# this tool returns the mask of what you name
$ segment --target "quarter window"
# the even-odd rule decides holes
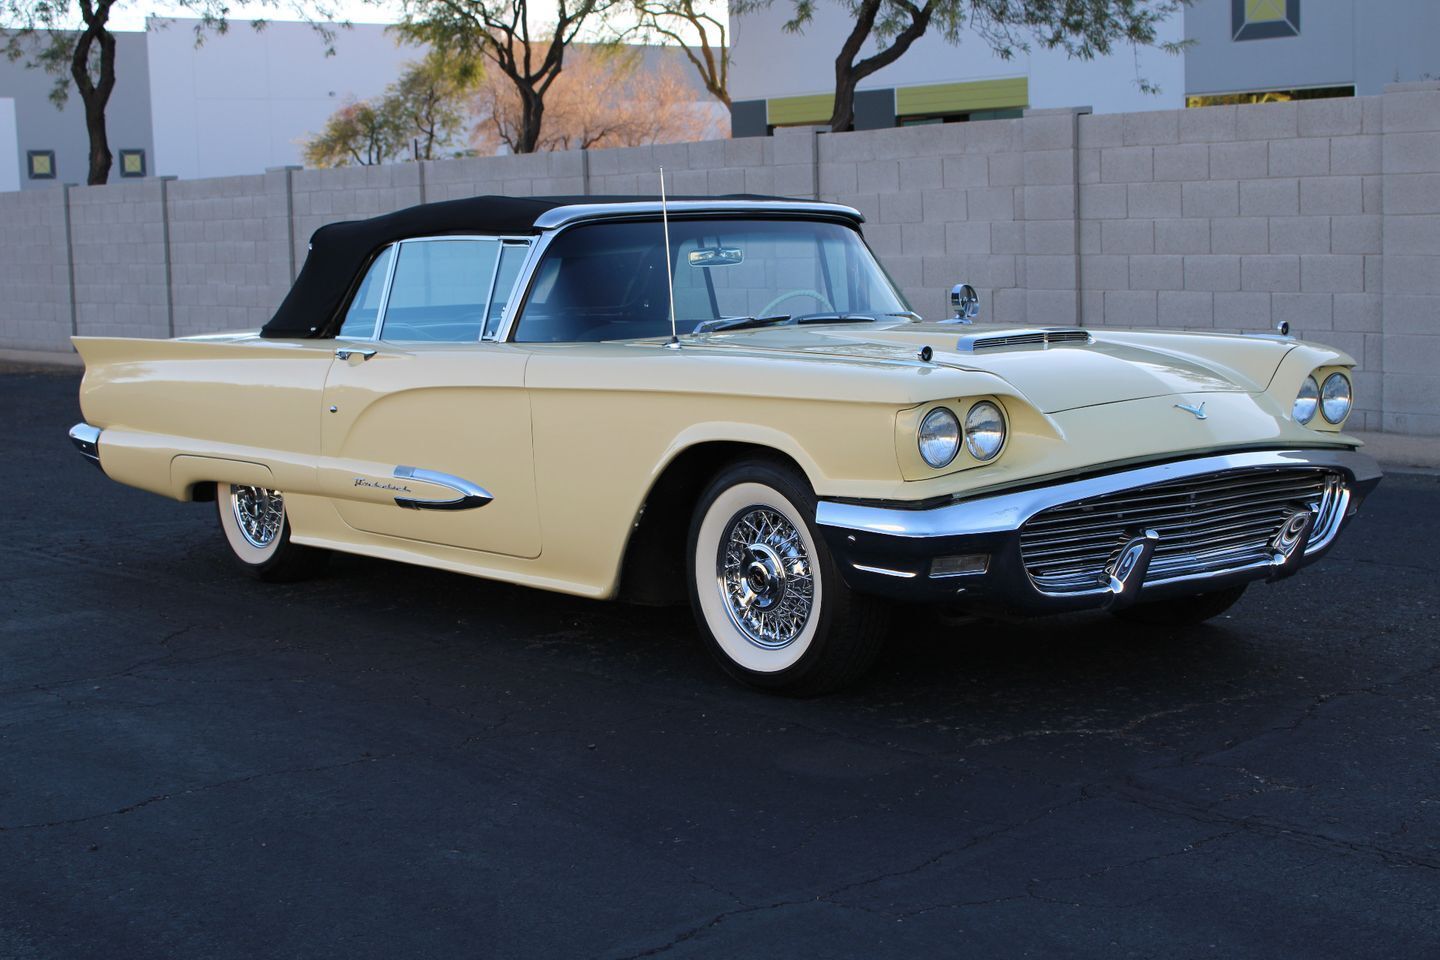
[[[489,303],[484,335],[488,339],[496,336],[504,316],[504,310],[515,285],[529,249],[528,243],[511,241],[502,244],[499,262]]]
[[[380,335],[386,340],[445,342],[477,342],[486,323],[493,280],[500,252],[500,241],[492,239],[444,239],[401,243]]]
[[[366,274],[347,311],[339,333],[339,337],[367,339],[374,337],[386,279],[395,248],[393,244],[383,250],[375,259]]]

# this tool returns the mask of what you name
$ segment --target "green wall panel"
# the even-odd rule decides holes
[[[958,113],[1006,108],[1024,107],[1028,105],[1028,77],[1013,78],[900,88],[896,91],[897,115],[901,116]]]

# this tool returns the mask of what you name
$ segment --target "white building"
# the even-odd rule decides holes
[[[329,116],[347,102],[379,96],[401,73],[405,63],[423,57],[423,50],[399,44],[382,24],[359,24],[337,32],[333,56],[325,56],[325,43],[307,23],[273,22],[259,32],[239,24],[223,35],[211,35],[197,48],[192,21],[174,21],[164,28],[152,19],[146,32],[149,61],[149,92],[154,138],[154,172],[186,178],[258,173],[270,167],[302,164],[302,140],[321,130]]]
[[[359,24],[335,31],[334,54],[327,57],[325,42],[308,23],[271,21],[262,31],[237,22],[226,34],[206,33],[202,45],[196,45],[197,20],[151,18],[144,32],[117,32],[117,84],[107,111],[107,129],[115,160],[111,179],[162,175],[194,178],[260,173],[268,168],[302,164],[303,144],[345,103],[378,97],[425,49],[400,43],[386,24]],[[74,93],[61,111],[47,99],[55,77],[0,58],[0,190],[31,189],[86,181],[88,144],[80,98]],[[664,61],[673,62],[693,87],[696,109],[709,117],[714,136],[723,136],[728,123],[722,107],[708,95],[677,47],[643,47],[640,70],[655,69]]]
[[[874,129],[919,122],[947,122],[1018,115],[1025,108],[1088,106],[1101,113],[1155,110],[1210,103],[1379,94],[1386,83],[1440,78],[1440,1],[1424,0],[1196,0],[1162,24],[1157,40],[1188,43],[1180,54],[1120,45],[1110,55],[1087,61],[1069,59],[1063,50],[1044,50],[1037,44],[1007,61],[996,56],[984,38],[968,30],[957,44],[948,43],[932,29],[897,60],[859,83],[854,124],[857,129]],[[733,136],[761,136],[779,126],[827,123],[833,108],[834,61],[854,20],[839,0],[816,0],[815,19],[797,34],[782,29],[795,8],[789,0],[777,0],[769,7],[731,16]],[[1140,78],[1159,88],[1159,93],[1142,92]],[[859,56],[870,57],[878,48],[871,40]]]
[[[1150,110],[1184,105],[1185,56],[1167,54],[1155,48],[1124,49],[1090,61],[1070,60],[1061,49],[1018,52],[1012,60],[1001,60],[982,37],[968,31],[959,44],[950,44],[932,29],[895,62],[864,79],[857,89],[855,127],[870,129],[921,122],[1015,116],[1021,109],[1091,105],[1099,112]],[[793,14],[792,4],[778,0],[770,7],[731,16],[733,136],[759,136],[778,126],[826,123],[833,107],[834,60],[854,22],[838,0],[817,0],[815,19],[800,33],[787,33],[782,26]],[[1178,41],[1183,38],[1183,21],[1176,17],[1162,26],[1161,40]],[[1142,93],[1139,77],[1162,88],[1159,95]],[[877,52],[873,39],[862,49],[860,60]]]

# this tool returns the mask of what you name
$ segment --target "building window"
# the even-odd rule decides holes
[[[1258,91],[1207,95],[1192,95],[1186,97],[1186,107],[1199,107],[1240,104],[1270,103],[1355,96],[1355,88],[1352,84],[1346,86],[1306,88],[1287,90]]]
[[[27,170],[29,179],[54,179],[56,175],[55,170],[55,152],[51,150],[28,150],[27,155]]]
[[[1298,36],[1300,31],[1300,0],[1231,0],[1232,14],[1232,38],[1236,41],[1241,41]]]
[[[137,149],[133,150],[121,149],[119,153],[119,173],[122,178],[142,178],[146,176],[146,162],[145,151]]]

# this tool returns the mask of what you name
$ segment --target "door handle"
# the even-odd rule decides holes
[[[358,356],[362,362],[370,359],[376,354],[376,350],[372,348],[365,348],[345,347],[335,349],[335,357],[341,360],[348,361],[353,357]]]

